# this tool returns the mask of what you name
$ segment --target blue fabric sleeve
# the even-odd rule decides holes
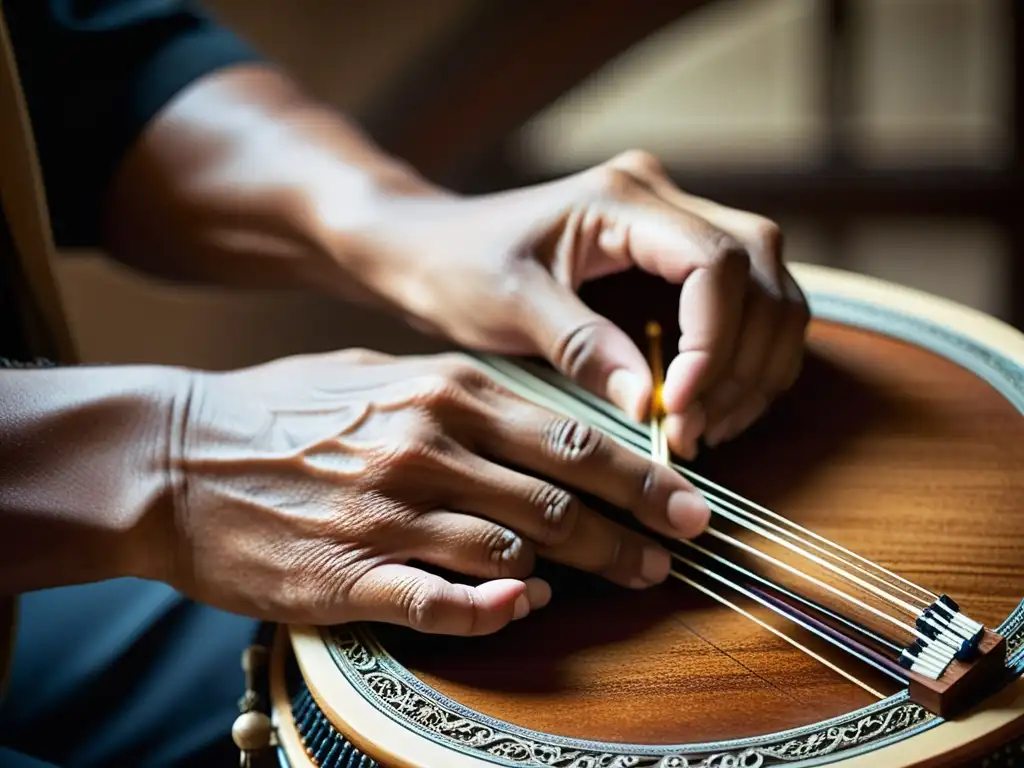
[[[186,0],[5,0],[3,6],[30,111],[58,245],[69,247],[91,247],[99,244],[99,218],[106,189],[120,161],[147,124],[175,95],[202,76],[227,66],[261,59],[251,46]]]

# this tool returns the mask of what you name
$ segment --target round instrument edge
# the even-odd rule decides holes
[[[1011,327],[983,313],[942,298],[877,279],[813,265],[796,264],[790,266],[817,317],[871,330],[927,348],[979,374],[1024,413],[1024,336]],[[316,701],[343,733],[365,752],[397,768],[431,768],[442,765],[457,768],[483,768],[507,763],[482,759],[427,739],[366,701],[341,673],[319,629],[294,625],[287,630],[297,662]],[[970,745],[994,737],[1024,718],[1024,682],[1019,678],[967,717],[958,721],[931,720],[897,734],[888,744],[884,738],[833,755],[786,763],[790,765],[819,765],[841,763],[848,766],[886,765],[905,766],[931,765]],[[978,370],[969,361],[980,349],[1013,361],[1015,370]],[[1024,662],[1020,646],[1015,649],[1018,675]],[[903,693],[881,702],[889,704],[907,697]],[[850,717],[876,709],[871,707],[850,713]],[[934,334],[936,327],[949,332],[938,337]],[[764,734],[759,740],[784,734]]]

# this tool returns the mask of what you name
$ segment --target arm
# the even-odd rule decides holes
[[[235,37],[174,3],[136,0],[72,23],[51,12],[68,42],[58,60],[66,72],[76,70],[76,97],[64,100],[59,77],[28,87],[38,120],[45,174],[58,227],[74,233],[76,221],[93,222],[96,238],[122,260],[163,275],[240,285],[301,288],[383,304],[419,328],[438,332],[461,346],[508,354],[544,356],[566,375],[640,419],[648,413],[652,383],[644,356],[624,332],[580,301],[575,291],[583,282],[637,267],[679,286],[680,347],[665,376],[666,433],[675,452],[692,458],[701,435],[711,445],[733,437],[755,421],[799,373],[808,312],[802,293],[784,267],[779,227],[761,217],[721,206],[680,191],[653,157],[633,151],[557,182],[467,199],[437,188],[369,142],[345,117],[307,95],[283,73],[249,55]]]
[[[5,4],[37,141],[57,243],[65,247],[104,247],[111,255],[146,271],[173,278],[240,285],[309,288],[333,294],[348,293],[342,264],[352,247],[347,236],[367,220],[384,195],[435,191],[403,164],[383,153],[343,116],[307,95],[285,74],[260,58],[246,43],[199,12],[188,1],[127,0],[71,9],[61,0],[27,0]]]
[[[165,566],[156,545],[158,520],[166,520],[170,504],[167,466],[170,442],[177,426],[174,402],[181,402],[189,380],[187,373],[162,367],[116,367],[102,368],[62,368],[39,370],[0,370],[0,595],[11,595],[37,589],[124,576],[159,578]]]
[[[360,236],[382,218],[388,202],[401,197],[443,195],[402,163],[382,152],[342,114],[311,99],[287,76],[266,65],[242,65],[212,73],[185,90],[156,117],[126,155],[113,180],[104,211],[104,242],[115,256],[144,270],[174,278],[254,287],[299,288],[364,301],[370,297],[360,279],[367,268],[366,243]]]

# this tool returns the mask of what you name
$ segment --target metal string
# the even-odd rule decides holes
[[[775,628],[729,600],[703,585],[672,569],[669,574],[733,610],[795,647],[849,681],[863,689],[880,700],[886,698],[885,696],[829,660]],[[773,610],[777,610],[771,605],[745,590],[737,585],[736,588],[747,593],[749,597],[763,603]],[[800,623],[798,619],[786,616],[791,620]],[[713,572],[708,571],[708,574],[714,576]],[[812,631],[816,631],[809,627],[805,627]]]
[[[779,526],[767,520],[759,519],[754,512],[744,510],[706,490],[701,490],[714,513],[786,547],[897,606],[915,617],[920,613],[921,608],[879,588],[835,565],[768,532],[766,526],[779,530]],[[537,395],[553,403],[558,403],[571,414],[578,415],[582,396],[576,397],[560,390],[554,384],[539,378],[509,362],[489,358],[486,362],[509,377],[524,396],[534,400]],[[586,392],[587,404],[603,403],[587,416],[612,437],[637,452],[649,455],[643,448],[643,438],[634,425],[617,412],[614,418],[610,415],[610,406]],[[802,531],[806,529],[676,464],[670,465],[698,484],[714,488],[762,513]],[[888,588],[899,591],[916,602],[926,605],[925,601],[854,564],[793,533],[781,531],[789,537],[863,573]],[[813,532],[807,531],[813,537],[870,565],[887,574],[887,570]],[[661,419],[652,419],[652,434],[664,440],[664,430],[654,427]],[[925,594],[932,594],[893,573],[895,578]],[[901,622],[900,627],[918,634],[913,628]],[[875,609],[867,608],[870,612],[886,616]],[[656,461],[664,454],[655,450]],[[740,520],[730,509],[744,516]],[[847,597],[845,593],[833,591]],[[792,571],[804,576],[802,572]]]
[[[801,525],[748,499],[675,462],[669,465],[698,486],[707,497],[744,516],[756,519],[758,515],[770,518],[799,532],[791,534],[765,519],[758,522],[798,541],[805,546],[816,550],[919,603],[924,607],[938,599],[938,595]],[[556,375],[550,371],[527,364],[523,371],[537,377],[546,385],[544,394],[553,396],[571,407],[573,400],[584,401],[603,416],[602,421],[611,422],[608,432],[615,432],[620,441],[629,440],[621,431],[632,433],[632,442],[642,440],[638,426],[612,405],[567,380],[563,386],[572,391],[571,395],[560,390],[556,383]],[[799,534],[818,541],[855,560],[916,591],[917,595],[891,583],[862,567],[803,538]],[[746,510],[723,498],[716,497],[713,491],[751,508]],[[639,443],[632,446],[638,451],[644,447]]]
[[[853,630],[866,636],[876,643],[886,647],[897,655],[902,651],[899,645],[891,642],[886,638],[875,632],[781,586],[711,551],[692,541],[683,539],[679,541],[691,549],[732,569],[746,577],[765,585],[789,598],[825,615],[834,620],[843,624]],[[672,557],[678,557],[677,553],[672,553]]]
[[[833,553],[795,533],[787,531],[766,518],[777,520],[874,568],[924,595],[934,594],[801,526],[671,461],[663,423],[664,413],[657,407],[660,402],[660,387],[655,392],[653,415],[650,425],[650,443],[646,446],[639,426],[627,420],[624,415],[602,400],[566,381],[559,382],[562,386],[575,390],[573,395],[551,382],[552,375],[544,370],[535,375],[514,363],[486,355],[481,361],[500,375],[507,387],[525,398],[549,407],[557,406],[568,415],[588,421],[628,448],[673,468],[695,483],[705,497],[713,513],[785,547],[915,616],[919,615],[921,609],[802,548],[769,532],[766,528],[770,528],[808,548],[813,549],[922,605],[928,604],[924,599]],[[916,637],[926,646],[935,643],[911,625],[867,604],[853,596],[709,526],[707,533],[728,544],[738,547],[805,579]],[[749,597],[828,640],[865,662],[879,666],[847,645],[826,635],[809,627],[807,623],[749,592]],[[889,648],[895,645],[855,624],[840,618],[843,623],[856,628]],[[755,510],[746,510],[717,495],[715,490]],[[774,583],[757,577],[777,590],[793,595]],[[736,569],[740,568],[723,557],[714,557]]]

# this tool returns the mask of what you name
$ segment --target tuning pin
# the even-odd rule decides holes
[[[255,711],[241,713],[236,719],[232,727],[232,739],[241,752],[254,753],[263,751],[271,745],[272,722],[266,714]]]
[[[267,663],[268,653],[262,645],[251,645],[244,650],[241,657],[241,667],[245,674],[246,690],[239,702],[240,713],[234,722],[232,728],[232,738],[240,753],[240,768],[249,768],[252,764],[252,756],[267,749],[272,744],[273,728],[270,718],[255,708],[259,705],[259,697],[256,691],[256,674]]]

